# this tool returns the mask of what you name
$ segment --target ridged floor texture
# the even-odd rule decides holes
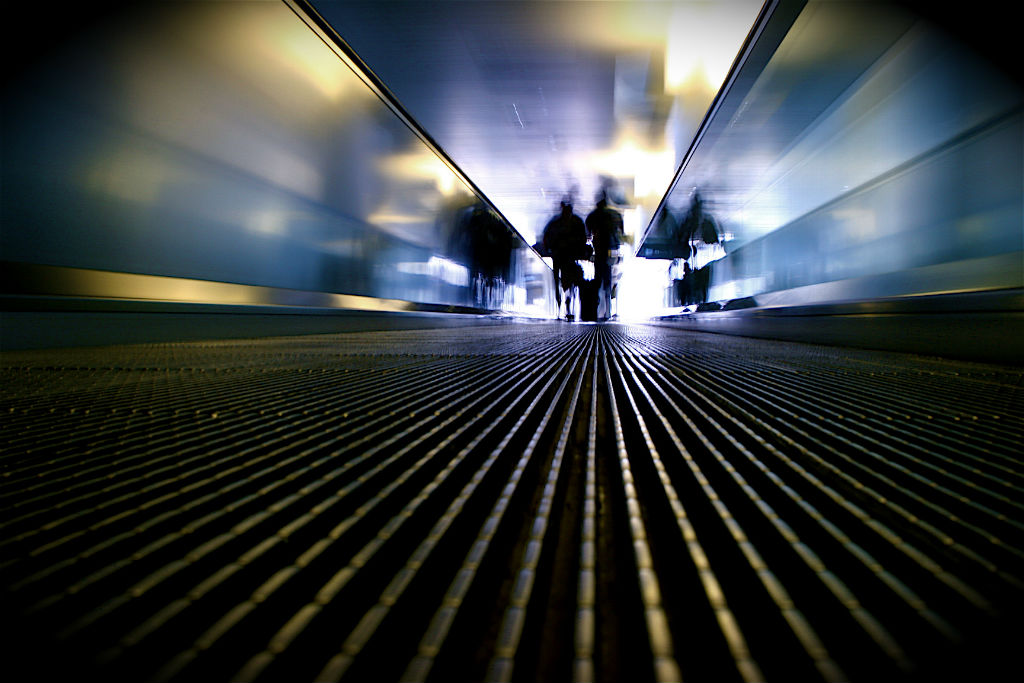
[[[719,336],[650,325],[543,324],[10,353],[2,355],[3,452],[0,485],[0,573],[4,679],[133,681],[780,681],[865,681],[1010,680],[1020,676],[1024,587],[1024,387],[1020,368]],[[1017,673],[995,678],[1008,665]]]

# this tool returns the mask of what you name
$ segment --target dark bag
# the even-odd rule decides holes
[[[599,283],[595,280],[584,280],[580,285],[579,289],[580,293],[580,317],[582,321],[596,322],[599,296]]]

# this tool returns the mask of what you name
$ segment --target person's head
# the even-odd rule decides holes
[[[563,215],[568,215],[572,213],[573,207],[571,203],[567,201],[561,201],[561,211]]]

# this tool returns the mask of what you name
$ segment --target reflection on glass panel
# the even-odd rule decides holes
[[[19,76],[4,92],[2,258],[7,261],[136,273],[500,310],[530,315],[549,315],[552,298],[542,259],[411,130],[284,3],[149,3],[111,16]],[[481,258],[481,243],[497,246]]]
[[[728,119],[715,122],[677,182],[640,253],[670,265],[661,304],[669,308],[715,305],[752,296],[761,305],[991,289],[1024,286],[1022,251],[1022,90],[1010,78],[954,39],[895,4],[810,2]]]

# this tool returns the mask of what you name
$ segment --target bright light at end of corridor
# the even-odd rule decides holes
[[[614,177],[633,177],[633,194],[638,199],[651,199],[660,198],[668,186],[675,172],[675,159],[674,150],[667,148],[645,148],[631,135],[624,135],[614,148],[596,156],[591,165],[595,170]]]
[[[621,276],[617,286],[617,312],[619,320],[642,320],[649,319],[659,314],[665,307],[665,290],[670,280],[667,272],[672,261],[638,258],[627,254],[619,265]]]

